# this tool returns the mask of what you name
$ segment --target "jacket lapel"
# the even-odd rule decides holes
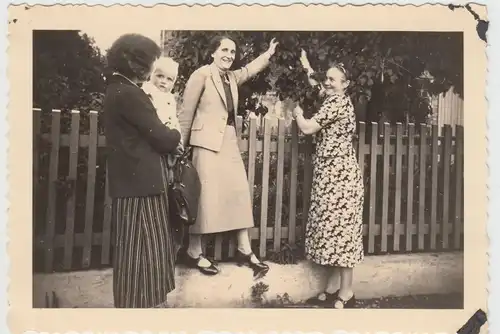
[[[217,90],[220,96],[223,101],[226,108],[227,110],[227,102],[225,93],[220,75],[218,69],[212,63],[211,68],[212,79]]]

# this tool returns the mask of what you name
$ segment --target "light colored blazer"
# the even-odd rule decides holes
[[[216,152],[220,151],[226,126],[228,114],[226,98],[220,73],[215,64],[203,66],[194,71],[188,80],[184,91],[182,107],[178,116],[181,129],[182,141],[185,145],[189,144],[193,146],[202,147]],[[241,69],[228,72],[234,107],[234,116],[236,121],[238,101],[238,86],[242,84],[265,68],[269,63],[270,54],[266,52],[261,55]]]

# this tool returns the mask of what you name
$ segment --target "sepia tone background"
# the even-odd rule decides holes
[[[465,137],[465,257],[465,306],[463,311],[397,311],[398,317],[393,317],[395,311],[379,311],[361,310],[365,328],[359,328],[359,322],[352,322],[348,315],[353,312],[342,311],[342,319],[332,329],[332,324],[327,322],[329,311],[318,310],[302,311],[293,319],[315,325],[315,328],[301,328],[300,321],[295,324],[288,321],[288,329],[307,330],[319,329],[326,331],[333,329],[401,331],[405,329],[415,331],[455,331],[480,307],[485,309],[486,291],[486,255],[487,244],[485,223],[486,219],[485,109],[484,88],[486,65],[483,42],[476,35],[474,22],[467,12],[451,12],[446,6],[381,6],[345,7],[305,6],[276,7],[248,6],[238,7],[229,5],[220,7],[174,7],[158,6],[152,9],[118,6],[110,8],[79,6],[20,8],[11,11],[10,19],[17,18],[16,22],[10,24],[11,40],[9,77],[12,91],[9,113],[11,128],[11,215],[20,214],[18,220],[11,216],[11,222],[31,222],[30,188],[31,164],[16,165],[16,161],[31,161],[31,128],[14,121],[14,117],[29,117],[31,108],[31,62],[29,58],[31,45],[31,34],[33,29],[80,29],[84,22],[93,22],[94,26],[111,21],[116,25],[126,24],[128,30],[134,31],[134,25],[124,19],[133,13],[134,18],[147,17],[147,22],[157,22],[150,28],[183,30],[201,29],[268,30],[370,30],[463,31],[465,51],[464,110],[473,110],[473,113],[464,112],[464,121],[467,125]],[[44,325],[49,325],[50,315],[68,314],[60,318],[68,320],[73,315],[81,320],[70,322],[68,329],[88,329],[91,322],[93,330],[104,329],[99,324],[107,323],[110,329],[152,329],[156,311],[128,311],[108,310],[97,313],[82,309],[76,310],[31,310],[23,317],[23,322],[32,323],[26,327],[44,330],[49,327],[38,327],[37,316],[43,315]],[[11,225],[11,247],[10,251],[12,266],[10,300],[12,308],[11,317],[31,307],[31,253],[28,246],[31,242],[30,223]],[[222,324],[220,329],[237,331],[246,328],[255,330],[280,329],[291,310],[277,311],[272,323],[258,322],[260,310],[237,311],[234,322]],[[124,321],[112,323],[122,312],[142,315],[141,321],[148,321],[148,328],[125,325]],[[220,310],[190,310],[190,316],[206,318],[221,317]],[[161,319],[175,319],[178,310],[162,311]],[[186,329],[186,323],[175,321],[175,328]],[[292,20],[294,13],[300,15],[303,21]],[[91,314],[93,320],[82,320]],[[211,19],[199,20],[200,15]],[[156,328],[162,329],[163,320]],[[413,17],[409,23],[404,17]],[[388,15],[393,19],[383,20]],[[52,327],[59,332],[61,327]],[[143,23],[136,28],[145,27]],[[436,322],[429,321],[436,317]]]

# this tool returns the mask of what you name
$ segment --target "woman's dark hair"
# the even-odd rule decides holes
[[[213,53],[220,47],[222,40],[226,40],[224,39],[230,40],[234,42],[236,46],[236,52],[238,52],[238,44],[236,40],[232,36],[226,35],[216,35],[210,40],[209,47],[209,53],[210,55]]]
[[[110,70],[118,72],[132,79],[137,78],[141,80],[146,80],[152,65],[155,60],[160,56],[161,52],[160,47],[151,39],[139,34],[125,34],[118,38],[107,52],[107,65]]]

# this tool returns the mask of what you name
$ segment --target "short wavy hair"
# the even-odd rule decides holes
[[[108,70],[118,72],[130,78],[137,78],[141,80],[146,80],[151,70],[153,62],[160,56],[161,52],[160,47],[151,39],[145,36],[138,34],[126,34],[119,37],[112,45],[106,55]]]

